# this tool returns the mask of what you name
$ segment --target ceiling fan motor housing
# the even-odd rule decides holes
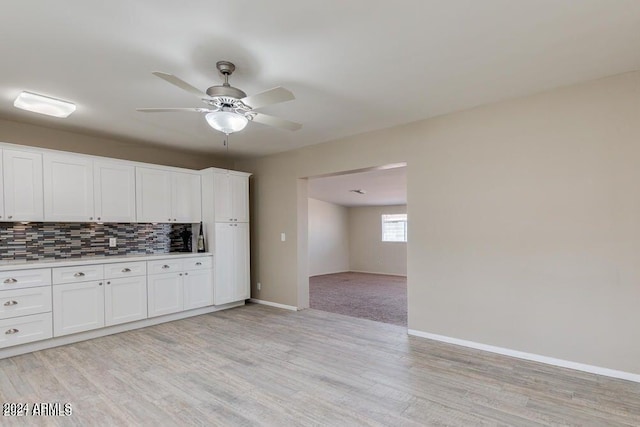
[[[209,87],[206,91],[207,95],[211,97],[229,97],[237,99],[241,99],[247,96],[245,92],[241,90],[231,86],[219,85]]]

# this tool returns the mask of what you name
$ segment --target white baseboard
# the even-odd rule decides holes
[[[606,368],[545,356],[499,347],[435,334],[409,329],[407,334],[415,336],[452,344],[504,355],[526,360],[533,361],[555,366],[596,374],[614,378],[622,379],[640,383],[640,375],[622,371]]]
[[[268,301],[252,298],[249,301],[253,303],[265,305],[278,308],[294,311],[298,311],[298,308],[294,306],[287,305]]]
[[[51,338],[44,340],[5,348],[0,351],[0,359],[6,358],[74,343],[91,339],[105,336],[173,321],[245,305],[245,301],[240,301],[218,306],[210,306],[141,320],[92,330],[64,336]]]
[[[399,277],[407,277],[407,275],[388,273],[371,271],[351,270],[348,272],[359,273],[371,274],[382,275]]]

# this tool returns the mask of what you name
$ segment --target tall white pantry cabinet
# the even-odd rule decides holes
[[[249,178],[251,174],[214,168],[202,170],[202,213],[207,250],[214,252],[214,304],[219,305],[242,300],[250,298],[250,254],[249,231]]]

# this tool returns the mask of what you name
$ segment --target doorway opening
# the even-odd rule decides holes
[[[308,238],[309,304],[311,308],[403,326],[407,327],[407,232],[406,164],[402,163],[374,169],[353,171],[327,176],[308,178]]]

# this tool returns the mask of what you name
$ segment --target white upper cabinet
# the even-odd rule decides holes
[[[94,212],[96,221],[113,222],[136,222],[136,201],[135,168],[132,166],[115,162],[95,161],[93,166],[94,180]]]
[[[214,188],[215,222],[249,222],[248,194],[248,176],[244,174],[236,174],[232,172],[214,172]]]
[[[55,154],[46,152],[44,156],[43,166],[44,178],[44,216],[46,221],[86,222],[94,220],[94,205],[93,162],[90,158],[68,154]]]
[[[248,204],[249,200],[249,183],[248,176],[241,175],[237,175],[230,171],[231,203],[233,216],[236,222],[249,222],[249,208]]]
[[[172,172],[172,197],[173,221],[185,223],[196,223],[201,221],[201,180],[199,174]]]
[[[44,221],[43,192],[43,173],[42,154],[33,152],[9,150],[3,150],[2,162],[4,190],[4,219],[12,221]]]
[[[137,222],[172,222],[171,195],[171,172],[159,169],[136,167],[136,198]]]
[[[137,218],[138,222],[162,222],[195,223],[201,221],[201,183],[199,174],[176,172],[159,169],[137,167],[136,172],[136,196]]]

